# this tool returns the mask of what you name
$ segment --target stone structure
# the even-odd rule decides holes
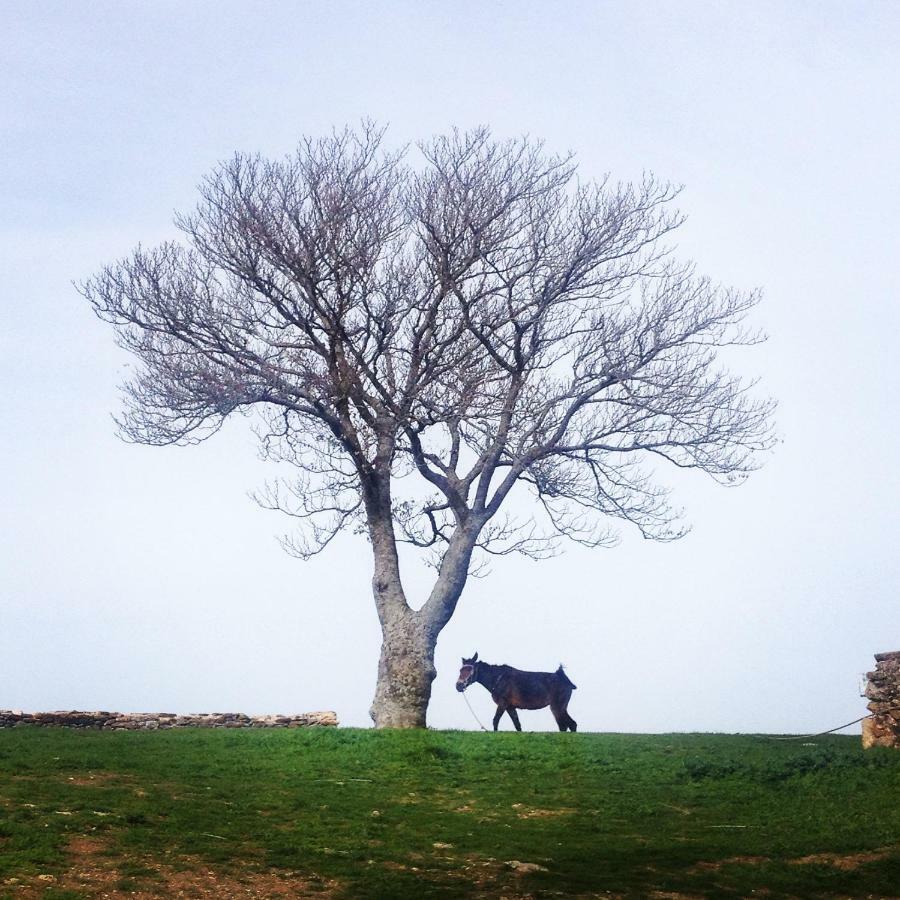
[[[21,725],[56,726],[110,730],[150,730],[191,727],[212,728],[289,728],[319,726],[335,726],[339,723],[334,711],[322,711],[291,715],[250,716],[240,713],[215,713],[180,715],[169,713],[123,713],[99,711],[62,711],[38,713],[25,713],[19,710],[0,710],[0,728]]]
[[[862,722],[862,740],[864,748],[879,746],[893,747],[900,749],[900,651],[875,654],[876,666],[874,671],[867,673],[868,682],[864,695],[869,699],[868,708],[872,714]]]

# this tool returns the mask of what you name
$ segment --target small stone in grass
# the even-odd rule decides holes
[[[505,865],[517,872],[524,874],[536,872],[545,872],[550,871],[545,867],[535,863],[529,863],[516,860],[511,860],[506,862]]]

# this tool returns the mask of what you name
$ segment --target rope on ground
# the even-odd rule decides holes
[[[827,735],[860,722],[865,719],[872,718],[877,715],[881,715],[887,713],[900,711],[900,705],[881,710],[876,713],[870,713],[862,716],[852,721],[828,730],[810,734],[783,736],[764,736],[774,740],[796,740]]]
[[[827,735],[860,722],[865,719],[872,717],[872,714],[867,714],[849,722],[828,730],[810,734],[783,736],[766,736],[772,740],[785,741],[798,740]]]

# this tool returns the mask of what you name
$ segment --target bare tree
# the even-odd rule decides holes
[[[367,532],[374,557],[373,593],[384,636],[371,714],[377,726],[424,726],[433,677],[435,640],[452,616],[478,552],[547,555],[562,537],[593,546],[610,541],[609,520],[625,520],[650,539],[672,540],[684,531],[654,476],[657,461],[700,470],[726,483],[743,479],[770,443],[771,401],[752,397],[752,385],[728,374],[717,362],[718,348],[761,340],[742,326],[758,295],[719,287],[673,259],[663,241],[682,221],[670,205],[677,190],[649,175],[636,184],[580,181],[572,157],[548,155],[533,139],[496,142],[485,129],[439,137],[418,145],[417,165],[384,148],[383,131],[369,125],[304,142],[283,161],[237,155],[202,182],[197,210],[176,220],[186,240],[136,252],[88,280],[80,289],[141,366],[124,391],[126,407],[120,425],[127,437],[146,444],[194,443],[214,433],[230,413],[252,407],[261,414],[263,451],[297,467],[297,481],[269,488],[260,499],[301,519],[304,527],[288,548],[304,558],[324,548],[339,531],[354,524]],[[399,541],[427,549],[437,570],[433,588],[422,604],[409,604],[401,579]],[[517,521],[507,514],[511,494],[532,495],[533,521]]]

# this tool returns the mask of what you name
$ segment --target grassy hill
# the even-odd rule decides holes
[[[614,896],[748,896],[753,890],[777,897],[900,895],[900,752],[862,750],[854,736],[785,741],[749,736],[380,732],[356,730],[195,730],[137,733],[17,728],[0,731],[0,897],[167,896],[317,896],[381,897],[576,896],[607,892]]]

